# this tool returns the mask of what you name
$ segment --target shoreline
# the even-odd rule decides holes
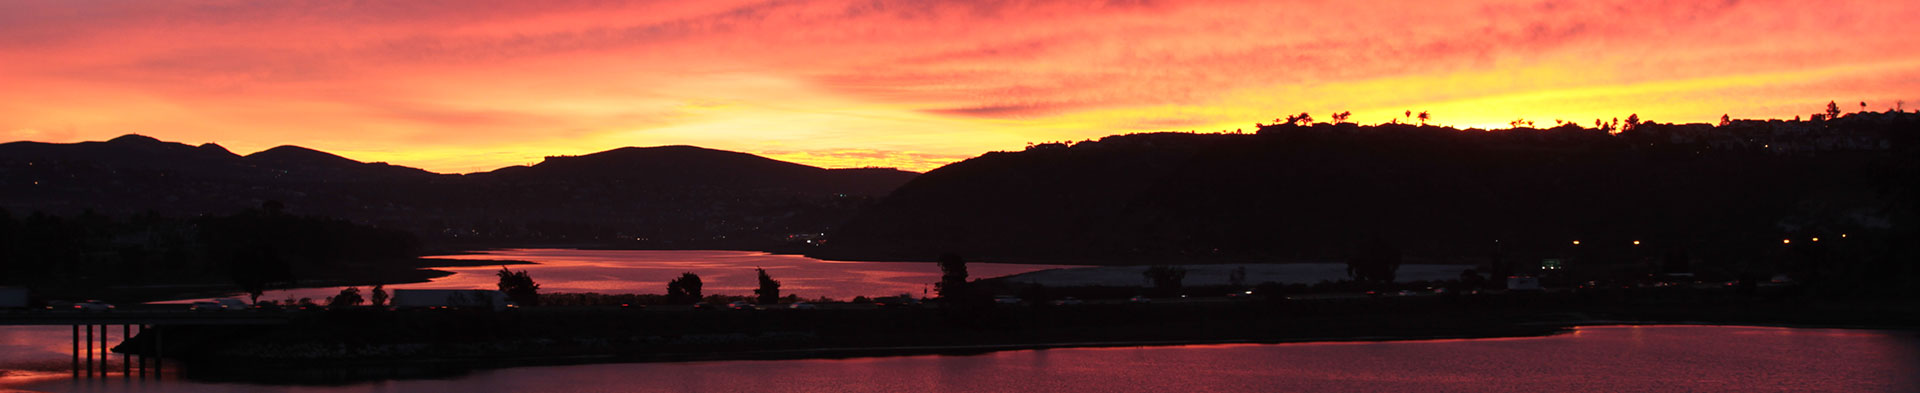
[[[833,360],[928,356],[975,356],[1006,352],[1101,348],[1157,348],[1226,345],[1350,344],[1414,342],[1456,340],[1487,340],[1548,338],[1563,335],[1584,327],[1716,327],[1861,330],[1920,333],[1920,326],[1855,325],[1844,327],[1824,325],[1727,323],[1723,322],[1591,320],[1528,326],[1513,325],[1514,329],[1465,333],[1299,337],[1289,338],[1039,342],[1031,343],[816,348],[715,352],[683,352],[643,354],[592,354],[504,357],[405,359],[257,364],[242,367],[220,366],[204,369],[190,367],[182,376],[199,381],[253,383],[274,386],[300,386],[346,384],[376,381],[455,377],[494,369],[606,364],[731,362],[740,361]],[[336,379],[356,372],[372,374],[345,380]],[[291,373],[261,374],[270,370],[296,370]]]
[[[1002,344],[851,347],[693,353],[659,353],[639,356],[612,354],[478,358],[441,358],[400,360],[258,364],[253,367],[202,369],[190,364],[176,375],[195,381],[252,383],[267,386],[320,386],[380,381],[454,377],[497,369],[602,364],[729,362],[738,361],[825,360],[929,356],[977,356],[1005,352],[1100,348],[1157,348],[1228,345],[1347,344],[1467,340],[1489,340],[1547,338],[1564,335],[1584,327],[1712,327],[1867,330],[1920,334],[1920,326],[1804,324],[1790,323],[1745,323],[1702,321],[1618,320],[1594,319],[1590,320],[1543,323],[1523,323],[1506,325],[1511,328],[1467,333],[1297,337],[1285,338],[1044,342]],[[31,375],[0,376],[15,383],[0,385],[0,388],[19,388],[48,380],[65,379],[66,373],[35,373],[39,378],[17,379]],[[327,375],[317,379],[306,377],[287,378],[285,374],[271,374],[264,380],[256,372],[291,365],[302,371]],[[375,371],[375,375],[343,381],[331,378],[357,371]]]
[[[506,313],[324,313],[305,316],[289,325],[255,330],[197,329],[167,333],[167,343],[200,342],[211,346],[167,347],[167,354],[180,354],[195,379],[277,384],[342,383],[441,376],[498,368],[607,363],[626,363],[828,359],[938,355],[970,355],[1027,350],[1251,344],[1344,343],[1547,337],[1590,326],[1708,326],[1920,332],[1920,308],[1899,302],[1715,297],[1675,301],[1650,300],[1635,304],[1590,304],[1591,297],[1569,296],[1509,296],[1450,299],[1436,298],[1046,307],[995,307],[958,325],[939,309],[880,309],[793,311],[542,310],[538,308]],[[468,339],[429,333],[440,331],[466,333]],[[401,330],[370,323],[397,320]]]
[[[476,260],[440,258],[444,256],[461,255],[485,255],[484,251],[458,254],[438,254],[405,259],[405,264],[385,264],[396,260],[360,262],[363,267],[367,265],[378,266],[360,271],[366,276],[352,278],[324,275],[305,280],[300,280],[289,286],[270,288],[269,291],[356,286],[392,285],[424,283],[456,273],[437,268],[454,267],[505,266],[539,264],[531,261],[503,259]],[[112,301],[139,304],[174,302],[206,298],[245,296],[245,291],[230,283],[189,283],[185,284],[162,284],[116,287],[112,289],[123,293],[108,299]]]

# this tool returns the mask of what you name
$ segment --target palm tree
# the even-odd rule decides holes
[[[1418,113],[1418,119],[1423,127],[1424,127],[1431,118],[1431,117],[1428,111],[1423,111]]]

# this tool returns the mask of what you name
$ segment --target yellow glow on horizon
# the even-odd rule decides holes
[[[1920,4],[1842,0],[1810,13],[1797,3],[1630,3],[1620,0],[1543,4],[1494,0],[1432,2],[1416,7],[1383,7],[1362,2],[1306,2],[1279,7],[1260,1],[1174,2],[900,3],[835,0],[529,4],[484,1],[391,6],[376,2],[330,7],[276,1],[207,7],[184,3],[21,2],[0,6],[0,53],[10,59],[0,78],[0,141],[79,142],[135,133],[192,144],[214,142],[241,154],[287,144],[446,173],[474,172],[629,146],[690,145],[750,153],[822,167],[883,166],[922,171],[991,151],[1018,150],[1028,142],[1075,141],[1126,133],[1164,131],[1232,132],[1306,111],[1320,123],[1345,110],[1354,124],[1419,123],[1405,112],[1430,112],[1433,125],[1500,130],[1519,118],[1545,129],[1563,119],[1583,126],[1635,114],[1651,122],[1715,122],[1720,118],[1790,118],[1819,111],[1824,103],[1868,101],[1876,111],[1902,100],[1920,103],[1920,54],[1909,39]]]

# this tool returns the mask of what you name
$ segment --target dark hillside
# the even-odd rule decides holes
[[[819,257],[856,259],[925,260],[949,251],[986,261],[1037,261],[1120,264],[1215,260],[1347,260],[1364,244],[1386,244],[1418,260],[1478,261],[1573,257],[1652,266],[1671,259],[1677,267],[1693,260],[1776,266],[1795,263],[1782,256],[1782,239],[1878,232],[1889,222],[1881,171],[1895,158],[1888,136],[1920,131],[1920,114],[1858,114],[1827,122],[1739,121],[1725,126],[1642,124],[1618,134],[1568,125],[1551,129],[1469,130],[1424,126],[1331,124],[1264,126],[1258,134],[1134,134],[1070,144],[1042,144],[1020,152],[992,153],[926,173],[848,224]]]
[[[19,142],[0,145],[0,209],[25,214],[39,212],[68,216],[88,211],[117,216],[154,212],[177,216],[225,214],[278,200],[293,213],[341,218],[411,232],[428,242],[459,246],[570,245],[663,248],[765,249],[787,246],[789,234],[830,232],[860,208],[918,174],[890,169],[825,169],[764,158],[748,154],[684,146],[619,149],[581,156],[553,157],[539,164],[466,175],[447,175],[382,163],[365,163],[328,153],[296,146],[280,146],[243,157],[212,144],[193,146],[129,134],[109,141],[66,144]]]

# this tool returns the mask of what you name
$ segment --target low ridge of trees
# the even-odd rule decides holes
[[[287,287],[297,279],[352,276],[369,266],[379,268],[380,261],[414,258],[420,243],[408,232],[364,225],[342,220],[289,214],[281,204],[269,201],[258,208],[232,214],[191,217],[169,217],[153,212],[116,217],[85,211],[68,217],[35,212],[19,217],[0,209],[0,285],[28,286],[38,293],[56,293],[96,287],[150,284],[232,284],[255,298],[266,289]]]

